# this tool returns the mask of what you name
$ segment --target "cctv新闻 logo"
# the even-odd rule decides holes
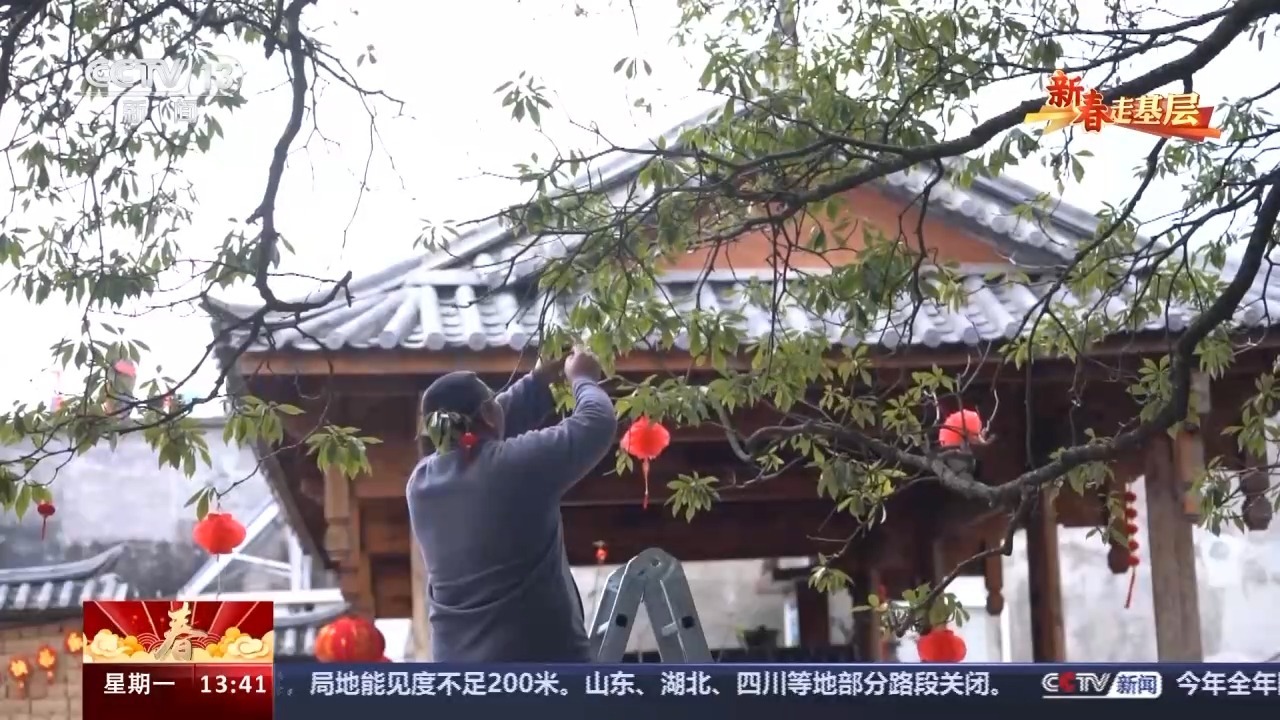
[[[1040,683],[1046,699],[1122,698],[1143,699],[1159,698],[1162,694],[1163,682],[1160,673],[1156,671],[1136,671],[1096,672],[1063,671],[1045,674]]]
[[[239,62],[231,58],[219,56],[197,64],[178,58],[141,59],[137,58],[118,59],[96,58],[86,65],[85,79],[92,93],[100,95],[135,95],[147,97],[191,98],[230,95],[238,91],[244,74]]]

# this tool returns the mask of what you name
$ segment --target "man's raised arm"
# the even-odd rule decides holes
[[[563,370],[564,360],[550,362],[539,360],[534,369],[496,396],[495,400],[502,407],[505,421],[504,435],[509,438],[537,429],[554,410],[554,399],[549,386],[559,378]]]
[[[503,453],[510,453],[510,460],[523,467],[540,469],[539,475],[555,479],[557,494],[563,495],[597,465],[604,458],[616,439],[617,421],[612,401],[606,392],[598,385],[599,369],[592,357],[588,368],[583,360],[578,362],[576,370],[572,358],[567,373],[571,379],[575,398],[575,408],[568,417],[552,427],[525,433],[504,443]]]

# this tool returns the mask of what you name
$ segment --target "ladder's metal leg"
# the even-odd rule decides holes
[[[609,575],[601,594],[589,630],[589,639],[592,656],[599,662],[620,662],[625,652],[640,604],[644,604],[657,641],[662,662],[683,662],[698,663],[713,662],[686,577],[678,560],[658,548],[649,548]]]
[[[606,581],[589,630],[589,640],[592,657],[598,662],[613,663],[620,662],[625,653],[630,634],[642,600],[644,579],[641,566],[633,560],[626,565],[613,571]]]
[[[689,663],[710,663],[712,658],[686,577],[680,562],[664,551],[652,549],[640,555],[650,563],[650,576],[645,592],[645,606],[655,633],[662,662]]]

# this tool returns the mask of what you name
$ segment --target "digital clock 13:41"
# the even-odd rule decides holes
[[[267,690],[264,676],[244,676],[240,678],[229,678],[224,675],[205,675],[200,678],[201,682],[201,693],[207,694],[248,693],[266,694]]]

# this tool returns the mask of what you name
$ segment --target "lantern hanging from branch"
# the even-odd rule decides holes
[[[46,674],[50,682],[54,679],[56,667],[58,663],[57,654],[53,648],[46,645],[40,648],[37,653],[36,659],[36,663]]]
[[[352,616],[344,616],[321,628],[317,634],[314,653],[317,660],[328,663],[335,662],[379,662],[385,651],[385,639],[374,623],[364,618]]]
[[[649,501],[649,474],[650,462],[660,456],[670,443],[670,432],[660,423],[650,421],[646,416],[642,416],[632,423],[620,441],[620,447],[631,456],[641,461],[641,468],[644,484],[642,508],[648,509]]]
[[[961,447],[966,444],[973,445],[979,445],[985,442],[983,422],[977,410],[963,409],[946,416],[938,432],[938,445],[949,449]]]
[[[963,639],[952,630],[944,626],[936,627],[921,635],[917,643],[917,651],[921,661],[927,663],[957,663],[963,661],[967,653],[967,648]]]
[[[52,501],[47,500],[43,500],[37,503],[36,509],[41,518],[41,539],[44,540],[46,536],[47,526],[48,519],[56,513],[56,507]]]
[[[229,513],[211,512],[198,522],[193,530],[193,540],[207,552],[213,555],[220,555],[232,553],[246,538],[246,528]]]

